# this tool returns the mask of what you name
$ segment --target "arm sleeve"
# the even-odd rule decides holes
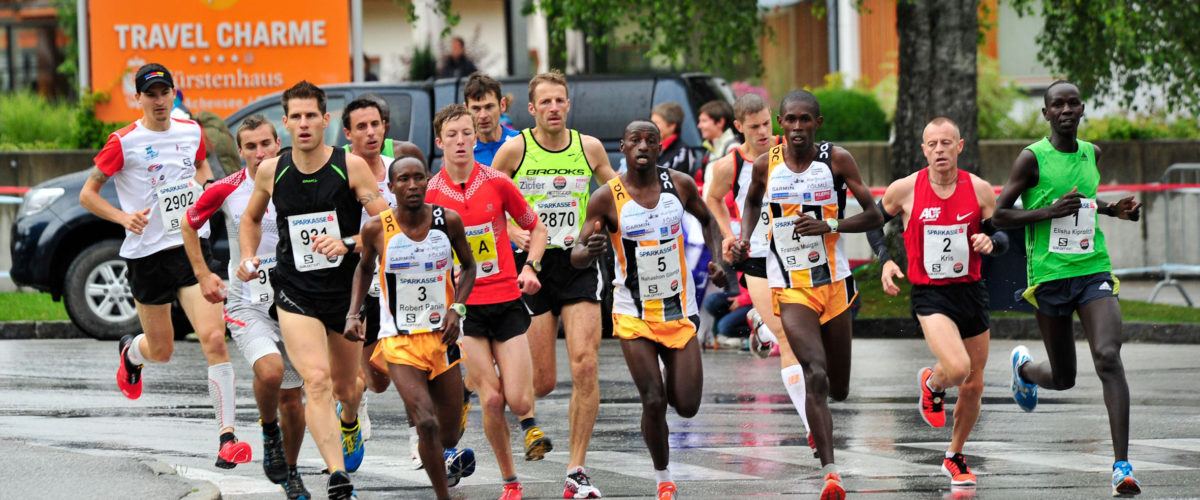
[[[107,141],[101,150],[94,158],[95,165],[104,173],[110,177],[122,169],[124,161],[124,151],[117,133],[110,134]]]
[[[873,250],[878,256],[878,261],[882,263],[892,260],[887,249],[886,240],[882,226],[881,228],[866,232],[866,234],[869,244]],[[878,200],[876,204],[883,217],[885,226],[895,216],[888,213],[884,208],[882,204],[882,200]]]
[[[228,176],[204,191],[200,197],[186,212],[186,220],[191,228],[198,230],[220,209],[226,199],[238,186],[245,171],[241,174]]]
[[[993,252],[989,255],[996,256],[1002,255],[1007,252],[1010,246],[1010,240],[1006,232],[1002,231],[998,231],[991,235],[991,239],[993,243]]]
[[[519,191],[514,183],[504,179],[493,181],[499,188],[505,210],[521,229],[529,230],[533,228],[537,221],[537,214],[529,205]]]

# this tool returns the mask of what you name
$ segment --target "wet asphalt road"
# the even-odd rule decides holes
[[[254,446],[255,461],[227,472],[212,466],[218,442],[207,395],[204,362],[197,343],[181,342],[168,365],[147,367],[142,399],[127,401],[115,388],[116,343],[81,340],[0,341],[0,451],[9,461],[0,476],[4,498],[179,498],[185,495],[210,496],[208,481],[227,499],[284,498],[281,489],[265,480],[248,365],[236,354],[239,436]],[[1079,372],[1076,388],[1065,392],[1042,391],[1041,403],[1033,414],[1024,413],[1009,399],[1007,356],[1015,341],[993,341],[981,417],[965,452],[980,480],[976,490],[952,491],[938,468],[950,431],[926,426],[917,412],[916,372],[932,360],[923,341],[855,340],[850,398],[832,405],[837,459],[851,497],[885,498],[1108,498],[1112,454],[1100,388],[1084,344],[1078,344]],[[704,354],[704,398],[699,414],[691,420],[668,414],[672,435],[672,468],[682,498],[815,498],[821,485],[818,462],[807,448],[801,424],[782,389],[777,358],[760,360],[742,352],[723,350]],[[1200,345],[1126,344],[1123,353],[1132,394],[1131,460],[1148,498],[1200,497]],[[606,340],[601,347],[600,370],[602,403],[588,458],[588,473],[607,498],[646,498],[654,495],[653,471],[640,436],[638,398],[616,341]],[[432,498],[424,471],[412,471],[399,395],[390,392],[369,397],[373,433],[362,468],[353,475],[360,498]],[[570,384],[560,341],[558,389],[536,405],[540,425],[559,447],[541,462],[516,462],[528,498],[560,498],[567,459],[567,410]],[[462,445],[477,450],[478,471],[451,491],[456,498],[496,498],[502,482],[482,432],[477,401]],[[323,463],[307,439],[300,457],[300,469],[316,498],[324,498]],[[1029,344],[1036,360],[1042,357],[1041,345]],[[513,420],[513,451],[521,447]]]

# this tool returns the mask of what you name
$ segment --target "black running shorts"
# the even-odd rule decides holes
[[[762,257],[757,258],[748,258],[741,262],[733,266],[734,269],[741,272],[746,275],[763,279],[767,279],[766,262],[766,258]]]
[[[176,299],[178,290],[198,283],[185,250],[182,246],[163,250],[142,258],[126,259],[129,282],[134,299],[139,303],[146,305],[159,305],[170,304]],[[206,263],[211,257],[210,247],[207,239],[201,239],[201,249]]]
[[[1023,300],[1031,304],[1040,312],[1049,316],[1070,316],[1080,307],[1094,300],[1109,297],[1118,297],[1119,281],[1109,271],[1092,274],[1049,281],[1018,291],[1015,298],[1019,302]]]
[[[963,339],[974,337],[988,331],[990,327],[989,301],[986,287],[979,282],[939,285],[913,285],[911,293],[911,309],[914,319],[918,316],[926,316],[936,314],[942,314],[950,318],[956,325]]]
[[[349,309],[350,301],[349,295],[343,293],[317,296],[305,293],[288,287],[283,283],[275,282],[275,307],[288,312],[318,319],[333,334],[342,335],[345,327],[345,318]]]
[[[556,249],[546,249],[541,261],[543,270],[537,274],[542,288],[535,294],[521,296],[530,316],[535,316],[548,312],[559,315],[563,306],[585,301],[599,303],[602,298],[602,276],[598,262],[594,262],[588,267],[584,269],[575,268],[570,262],[570,249]],[[515,253],[514,258],[519,272],[523,270],[528,254],[524,252]]]
[[[464,335],[482,338],[498,342],[503,342],[525,333],[531,322],[530,317],[520,299],[493,304],[477,305],[467,305],[467,316],[461,320],[461,328]]]

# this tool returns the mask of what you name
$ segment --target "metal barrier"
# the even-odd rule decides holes
[[[1172,188],[1162,190],[1165,232],[1164,237],[1164,263],[1158,266],[1114,270],[1113,274],[1119,276],[1152,273],[1163,273],[1163,278],[1155,286],[1147,302],[1154,302],[1157,295],[1164,287],[1171,286],[1177,289],[1190,307],[1195,305],[1180,282],[1175,279],[1174,275],[1200,275],[1200,265],[1192,265],[1172,262],[1173,247],[1172,242],[1172,219],[1171,202],[1182,195],[1189,194],[1200,194],[1200,188],[1194,186],[1200,183],[1200,163],[1177,163],[1168,167],[1164,173],[1161,181],[1163,185],[1181,184],[1186,186],[1169,186]],[[1196,210],[1191,211],[1181,210],[1185,216],[1183,229],[1186,233],[1186,213],[1196,214],[1200,212]]]

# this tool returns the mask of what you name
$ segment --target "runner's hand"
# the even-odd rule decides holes
[[[586,248],[588,256],[593,259],[604,255],[607,251],[608,246],[607,243],[608,239],[605,235],[600,221],[596,221],[594,225],[594,231],[589,236],[586,241]]]
[[[971,236],[972,249],[976,252],[982,254],[991,254],[993,247],[992,239],[987,235],[982,233],[976,233]]]
[[[817,219],[802,213],[794,224],[794,229],[796,233],[802,236],[819,236],[830,232],[830,227],[825,221]]]
[[[740,263],[746,259],[750,251],[750,246],[749,242],[742,240],[738,240],[731,246],[726,260],[731,263]]]
[[[148,215],[151,210],[149,207],[144,210],[125,214],[120,224],[127,230],[138,235],[142,235],[145,228],[148,224]]]
[[[732,247],[736,245],[738,240],[737,238],[731,236],[723,239],[722,242],[722,255],[723,259],[727,262],[732,262]]]
[[[536,294],[540,290],[541,285],[536,273],[532,269],[530,266],[524,266],[518,278],[518,285],[523,294],[530,295]]]
[[[208,301],[215,304],[223,302],[226,296],[226,288],[221,278],[214,273],[210,272],[198,279],[201,289],[203,297]]]
[[[718,287],[725,288],[728,284],[728,278],[722,266],[717,265],[711,261],[708,264],[709,278],[712,283]],[[733,300],[737,300],[735,296]]]
[[[1079,192],[1076,186],[1070,191],[1057,200],[1049,208],[1049,212],[1052,218],[1057,218],[1069,216],[1076,214],[1081,207],[1081,200],[1084,196]]]
[[[523,251],[528,252],[530,248],[530,231],[521,228],[510,223],[508,225],[508,233],[510,241],[519,249]]]
[[[459,325],[461,319],[458,313],[452,309],[448,309],[442,325],[442,344],[448,347],[455,343],[460,336],[461,329]]]
[[[261,263],[257,256],[252,258],[244,259],[238,267],[236,271],[236,277],[242,281],[247,282],[258,277],[257,270],[258,267]],[[246,265],[248,262],[253,264],[254,271],[247,269]]]
[[[903,278],[905,277],[897,264],[893,261],[889,260],[882,265],[881,280],[885,293],[895,297],[899,293],[900,289],[893,281],[894,278]]]
[[[1131,195],[1112,204],[1115,212],[1115,216],[1123,220],[1138,221],[1140,218],[1140,213],[1141,203],[1134,201],[1134,196]]]
[[[365,327],[359,318],[347,318],[345,323],[343,336],[348,340],[354,342],[365,342]]]
[[[334,257],[348,254],[349,250],[341,240],[325,234],[314,237],[313,251],[320,253],[328,257]]]

